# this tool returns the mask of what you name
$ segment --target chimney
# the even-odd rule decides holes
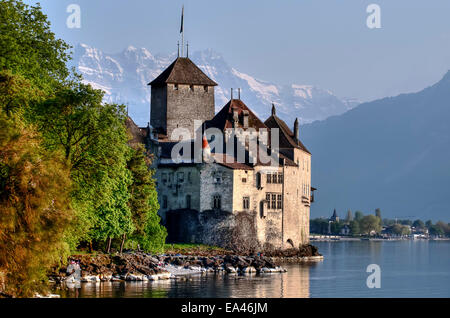
[[[240,101],[240,96],[241,88],[238,88],[238,98]]]
[[[233,100],[233,88],[231,88],[231,100]]]
[[[245,110],[243,110],[243,124],[244,128],[248,128],[249,124],[249,111]]]
[[[298,141],[299,139],[299,126],[298,119],[297,117],[294,123],[294,137],[295,141]]]

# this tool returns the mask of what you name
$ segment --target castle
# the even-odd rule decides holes
[[[151,82],[151,118],[148,127],[139,128],[131,122],[130,127],[136,141],[144,143],[153,156],[161,220],[168,230],[168,242],[200,243],[249,250],[282,249],[296,247],[309,242],[309,227],[310,205],[314,200],[313,189],[311,185],[311,154],[299,139],[299,125],[297,119],[292,130],[277,115],[273,104],[271,116],[264,121],[260,120],[240,98],[233,98],[215,115],[214,94],[216,84],[188,58],[179,56],[176,60]],[[233,151],[239,144],[244,150],[244,160],[239,160],[235,152],[219,150],[237,140],[237,131],[245,136],[267,131],[269,140],[278,137],[277,165],[266,164],[249,147],[249,142],[236,142]],[[207,161],[202,154],[195,150],[195,143],[214,143],[209,137],[203,138],[205,131],[212,130],[224,134],[223,147],[213,147]],[[180,143],[184,143],[188,150],[193,149],[182,162],[174,160],[173,151]],[[192,138],[181,142],[172,134],[182,127]],[[270,156],[272,149],[266,150]]]

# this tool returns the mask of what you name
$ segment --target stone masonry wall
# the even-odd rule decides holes
[[[212,119],[215,113],[214,94],[214,86],[206,86],[207,90],[205,91],[205,86],[193,85],[193,90],[191,90],[189,85],[178,85],[178,89],[174,89],[174,84],[168,84],[167,89],[167,134],[170,140],[173,130],[179,127],[188,128],[193,139],[194,133],[194,120],[199,120],[204,121]]]

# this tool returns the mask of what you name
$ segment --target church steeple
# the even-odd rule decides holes
[[[272,103],[272,111],[271,109],[272,116],[276,116],[276,109],[274,103]]]

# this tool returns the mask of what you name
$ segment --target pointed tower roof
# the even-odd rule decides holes
[[[337,213],[335,208],[332,216],[334,218],[338,217],[337,216]]]
[[[279,128],[279,144],[280,148],[298,148],[308,153],[310,153],[309,151],[303,144],[300,140],[296,141],[294,134],[285,122],[276,116],[276,111],[274,105],[272,105],[272,115],[263,123],[270,128]]]
[[[168,83],[179,84],[185,84],[200,85],[215,86],[218,84],[212,80],[197,66],[189,58],[185,57],[179,57],[169,66],[157,77],[151,82],[147,85],[155,86],[159,86],[164,85]]]

